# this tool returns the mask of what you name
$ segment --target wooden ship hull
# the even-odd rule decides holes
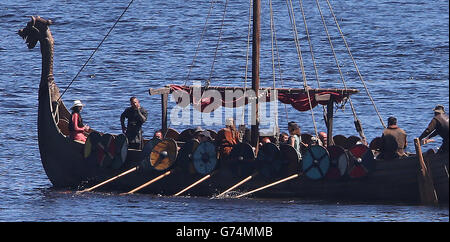
[[[365,177],[354,179],[345,176],[338,179],[330,179],[312,180],[300,174],[299,177],[273,187],[254,193],[253,197],[270,198],[291,198],[370,202],[403,202],[420,203],[419,178],[420,165],[416,155],[407,158],[391,160],[376,160],[376,168]],[[39,145],[42,163],[48,177],[55,188],[68,188],[79,189],[88,187],[101,182],[133,167],[140,166],[149,154],[138,150],[128,150],[127,159],[120,169],[100,168],[96,162],[91,162],[83,157],[84,145],[72,140],[62,132],[55,121],[52,109],[50,89],[44,86],[40,92],[38,128],[39,134]],[[220,164],[210,179],[189,190],[186,194],[193,196],[215,196],[246,177],[237,175],[232,164]],[[194,182],[203,177],[203,175],[184,169],[175,162],[172,167],[173,174],[139,191],[141,193],[168,195],[173,195]],[[429,154],[425,158],[430,167],[436,193],[440,203],[448,203],[448,175],[447,170],[449,157],[447,152],[443,154]],[[148,168],[142,168],[99,188],[104,191],[127,192],[166,172]],[[268,184],[281,178],[300,173],[298,169],[284,171],[272,178],[258,176],[239,187],[238,192],[248,191]],[[59,109],[59,119],[67,119],[69,114],[61,102]]]

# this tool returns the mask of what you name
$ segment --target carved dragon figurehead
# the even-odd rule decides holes
[[[31,16],[31,20],[28,22],[26,27],[18,31],[18,33],[25,41],[29,49],[33,49],[36,45],[38,41],[41,41],[52,36],[49,30],[48,26],[52,24],[52,20],[46,20],[42,18],[39,16]]]
[[[53,73],[53,56],[54,42],[49,26],[49,25],[53,24],[51,20],[47,20],[39,16],[32,16],[26,27],[18,31],[18,35],[22,37],[27,45],[28,49],[33,49],[36,45],[39,40],[42,57],[42,68],[40,88],[48,86],[50,89],[51,100],[54,101],[59,99],[59,89],[54,82]]]

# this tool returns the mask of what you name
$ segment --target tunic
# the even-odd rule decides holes
[[[439,152],[448,152],[449,148],[449,119],[448,115],[444,114],[436,114],[430,122],[428,126],[420,136],[419,141],[428,136],[433,137],[439,134],[443,139],[443,142],[439,150]]]
[[[219,131],[217,136],[216,139],[217,144],[218,142],[219,153],[221,158],[223,158],[228,157],[231,151],[233,146],[239,142],[239,133],[236,131],[233,132],[230,128],[224,128]]]
[[[391,125],[383,131],[382,138],[382,146],[381,151],[383,159],[392,159],[404,156],[406,156],[404,150],[407,146],[407,135],[405,131],[396,125]]]
[[[142,134],[143,133],[142,128],[143,123],[147,120],[148,115],[147,111],[143,108],[141,107],[137,110],[131,107],[127,107],[121,115],[120,119],[122,128],[123,130],[125,127],[124,120],[128,118],[128,122],[126,128],[126,134],[128,141],[130,145],[138,145],[140,146],[135,148],[141,148]]]
[[[81,116],[77,113],[76,112],[72,114],[71,119],[70,121],[69,119],[69,127],[68,127],[70,132],[69,136],[71,139],[85,142],[86,141],[86,137],[84,134],[84,126],[82,122]]]

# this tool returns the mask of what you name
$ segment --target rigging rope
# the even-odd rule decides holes
[[[331,38],[321,9],[318,0],[316,0],[316,2],[322,21],[328,40],[335,60],[335,62],[343,84],[345,89],[347,89],[347,86],[338,61],[337,58]],[[353,104],[350,96],[349,95],[348,100],[349,100],[354,119],[355,126],[362,139],[365,141],[366,139],[358,118]]]
[[[205,22],[200,39],[197,45],[192,62],[189,68],[188,74],[184,83],[185,87],[189,80],[192,69],[195,63],[196,58],[198,53],[199,48],[205,34],[208,21],[209,17],[210,17],[211,13],[215,0],[212,0],[211,3],[209,11],[206,19]]]
[[[296,47],[299,60],[300,66],[302,73],[304,89],[307,94],[311,112],[312,119],[316,136],[318,137],[318,135],[317,126],[315,121],[313,109],[310,96],[309,89],[310,89],[307,84],[306,76],[304,68],[302,54],[300,45],[298,37],[298,32],[296,27],[294,11],[293,10],[292,0],[286,0],[286,2],[289,12],[290,22],[292,26],[293,30]]]
[[[275,46],[277,57],[277,62],[279,74],[279,78],[281,83],[281,87],[284,87],[284,82],[283,82],[281,66],[280,59],[278,44],[277,40],[277,36],[275,26],[274,24],[273,32],[275,45]],[[286,120],[289,120],[287,108],[287,104],[284,104],[283,103],[285,112]],[[272,12],[272,7],[271,10]]]
[[[273,16],[272,0],[269,0],[270,10],[270,18],[271,38],[271,47],[272,61],[272,65],[273,85],[273,93],[271,93],[272,98],[276,98],[274,94],[275,94],[276,82],[275,67],[274,48],[274,36],[275,30]],[[275,112],[275,133],[277,133],[279,132],[278,125],[278,112]],[[278,135],[275,136],[276,140],[278,140]]]
[[[226,12],[228,3],[228,0],[226,0],[225,3],[224,10],[222,18],[222,21],[219,33],[219,37],[217,43],[214,55],[214,57],[211,68],[210,73],[209,79],[207,80],[206,81],[205,87],[207,88],[209,85],[214,71],[214,67],[216,60],[217,54],[219,47],[220,41],[221,43],[221,38],[223,29]]]
[[[93,52],[88,59],[83,65],[76,75],[65,89],[58,99],[57,102],[59,102],[59,101],[66,92],[68,89],[76,79],[81,72],[85,67],[90,60],[91,60],[93,56],[97,51],[109,35],[115,27],[125,13],[131,5],[132,4],[134,0],[131,0],[127,6],[122,13],[114,23],[112,27],[109,30],[97,47],[95,48]]]
[[[302,0],[299,0],[300,7],[302,14],[305,30],[310,50],[312,61],[315,73],[316,80],[317,82],[318,88],[320,88],[320,82],[318,73],[318,69],[316,63],[314,54],[312,44],[310,37],[309,31],[307,26],[306,17],[303,6]],[[326,108],[323,106],[322,105],[324,121],[325,119],[328,124],[326,112]]]
[[[354,59],[343,33],[340,27],[336,17],[332,9],[330,2],[327,0],[326,0],[329,7],[331,13],[335,21],[336,25],[345,44],[347,50],[353,62],[354,66],[361,81],[369,98],[371,101],[374,108],[383,127],[386,128],[386,125],[385,125],[381,116],[379,112],[371,95],[370,94],[357,65],[355,60]]]
[[[244,88],[244,98],[246,95],[247,86],[248,74],[248,69],[250,46],[250,42],[251,24],[252,8],[253,4],[253,0],[249,0],[249,6],[248,25],[248,31],[247,42],[246,61],[245,71]],[[245,106],[247,105],[243,105],[242,112],[242,125],[245,125]]]

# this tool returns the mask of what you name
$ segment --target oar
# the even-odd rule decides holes
[[[166,176],[170,175],[173,171],[174,170],[170,170],[161,175],[151,180],[136,188],[126,193],[123,194],[131,194],[140,190],[157,181],[161,179]]]
[[[200,179],[189,186],[185,188],[179,192],[174,195],[174,196],[178,196],[183,193],[195,186],[211,177],[212,173],[210,174],[209,174]]]
[[[254,173],[241,181],[231,187],[225,191],[215,197],[216,198],[218,198],[229,192],[234,189],[238,187],[246,182],[250,180],[258,174],[258,172],[256,172]]]
[[[236,196],[236,198],[239,198],[256,192],[273,186],[281,183],[298,177],[299,175],[300,174],[295,174],[288,177],[272,183],[259,188],[253,190],[249,192]]]
[[[135,168],[132,168],[109,179],[94,186],[90,188],[85,189],[81,191],[76,192],[78,193],[89,192],[99,187],[104,185],[121,177],[137,170],[138,167],[133,167]]]

